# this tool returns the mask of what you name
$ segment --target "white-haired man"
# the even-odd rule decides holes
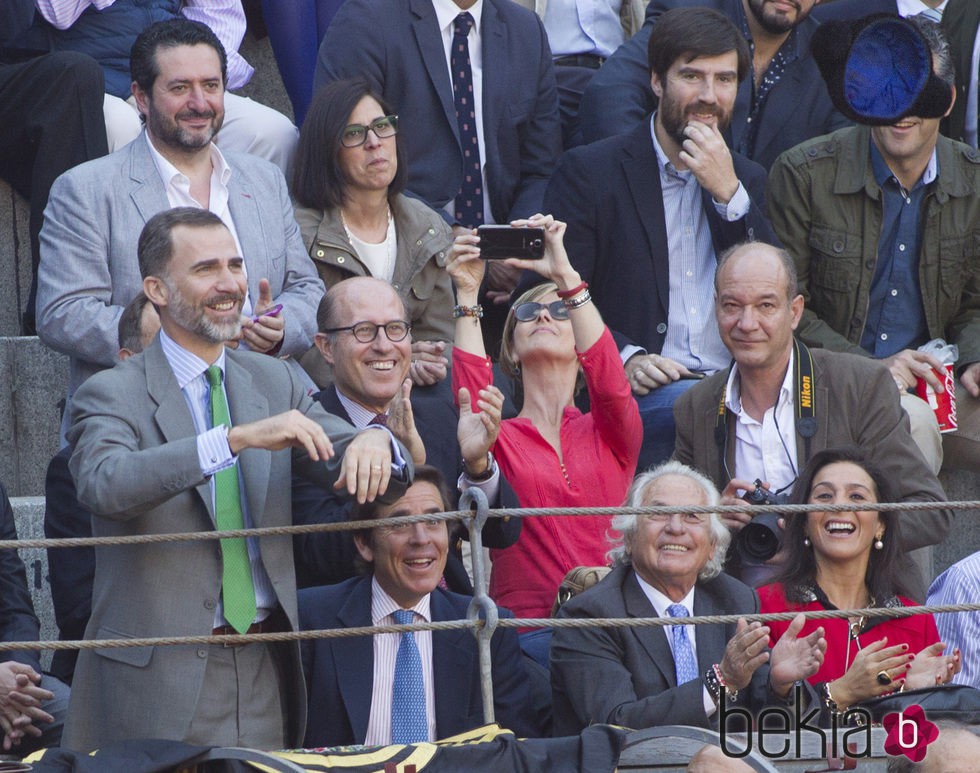
[[[795,697],[794,685],[816,671],[827,647],[821,628],[804,638],[795,638],[804,621],[800,615],[771,650],[768,645],[769,628],[757,622],[732,625],[557,628],[550,648],[555,735],[573,734],[594,723],[610,723],[638,729],[669,724],[709,727],[717,725],[721,699],[755,710],[767,705],[785,705]],[[643,618],[757,613],[759,600],[748,586],[720,572],[730,537],[718,514],[687,511],[690,506],[717,506],[720,495],[707,477],[673,460],[637,476],[627,497],[626,507],[677,506],[676,512],[616,515],[612,525],[623,537],[609,553],[615,567],[601,582],[566,604],[559,613],[560,618]]]

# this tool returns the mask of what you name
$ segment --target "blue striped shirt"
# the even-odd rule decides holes
[[[210,392],[205,373],[210,364],[174,342],[162,329],[159,334],[162,348],[188,406],[197,432],[198,457],[203,475],[209,478],[212,506],[214,511],[214,487],[213,474],[238,463],[238,457],[232,454],[227,440],[228,426],[211,427]],[[247,544],[256,598],[257,613],[256,620],[263,620],[278,604],[276,594],[261,561],[258,539],[249,538]],[[242,479],[239,475],[244,528],[253,528]],[[221,371],[223,384],[225,371],[225,351],[223,347],[215,363]],[[215,615],[215,627],[224,625],[223,604],[219,602]]]
[[[732,358],[719,334],[714,312],[714,275],[717,263],[709,225],[702,204],[702,189],[693,172],[678,170],[670,161],[657,140],[654,129],[655,115],[651,120],[651,134],[658,161],[662,193],[662,203],[667,230],[669,279],[669,303],[667,332],[661,354],[694,371],[712,373],[727,367]],[[717,213],[727,221],[737,221],[749,213],[750,199],[743,185],[739,182],[739,188],[728,204],[713,202]]]

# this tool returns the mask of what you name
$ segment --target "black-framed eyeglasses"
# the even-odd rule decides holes
[[[321,332],[328,333],[350,332],[356,340],[362,343],[371,343],[376,339],[379,329],[383,328],[389,341],[396,343],[404,340],[411,330],[411,324],[402,320],[394,320],[380,325],[366,321],[358,322],[350,326],[327,329]]]
[[[567,320],[569,316],[567,308],[562,300],[557,300],[547,304],[532,301],[523,303],[514,308],[514,315],[517,320],[521,322],[529,322],[535,320],[543,309],[547,309],[551,317],[555,320]]]
[[[388,138],[396,135],[398,128],[398,115],[389,115],[376,119],[366,126],[362,124],[352,124],[345,127],[341,137],[341,144],[346,147],[358,147],[366,142],[368,130],[372,131],[380,139]]]

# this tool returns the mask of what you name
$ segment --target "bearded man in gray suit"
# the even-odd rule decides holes
[[[80,501],[93,512],[93,535],[118,536],[289,525],[291,476],[294,471],[324,486],[344,487],[362,503],[385,493],[399,498],[412,475],[407,453],[384,428],[355,429],[314,403],[292,369],[277,359],[224,346],[239,337],[241,307],[246,290],[243,260],[227,227],[212,212],[184,206],[153,216],[139,238],[138,255],[144,291],[159,313],[162,331],[144,352],[88,379],[75,394],[69,440],[75,450],[69,463]],[[77,663],[63,745],[85,751],[128,738],[165,738],[203,745],[280,748],[302,742],[306,705],[297,643],[247,642],[254,633],[297,630],[296,590],[291,538],[282,536],[212,541],[98,546],[88,639],[216,635],[212,645],[82,650]],[[225,646],[225,634],[244,634],[244,643]]]
[[[45,344],[71,357],[69,395],[91,374],[116,363],[117,325],[124,307],[142,289],[135,247],[142,228],[154,214],[175,206],[198,206],[215,212],[230,230],[245,261],[247,280],[243,343],[253,351],[298,355],[312,346],[316,309],[324,290],[300,237],[283,175],[275,165],[250,155],[219,151],[212,141],[223,121],[226,56],[221,43],[207,26],[181,18],[151,25],[138,36],[131,53],[132,90],[146,125],[145,132],[118,152],[67,171],[53,185],[42,228],[38,299],[38,333]],[[276,304],[283,304],[280,316],[258,316]]]

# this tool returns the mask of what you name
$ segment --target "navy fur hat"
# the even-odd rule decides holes
[[[950,86],[934,74],[929,44],[913,23],[906,19],[890,14],[877,14],[848,21],[831,21],[821,24],[813,37],[811,49],[835,107],[844,115],[857,123],[869,125],[890,125],[907,116],[930,118],[943,117],[951,105],[952,93]]]

